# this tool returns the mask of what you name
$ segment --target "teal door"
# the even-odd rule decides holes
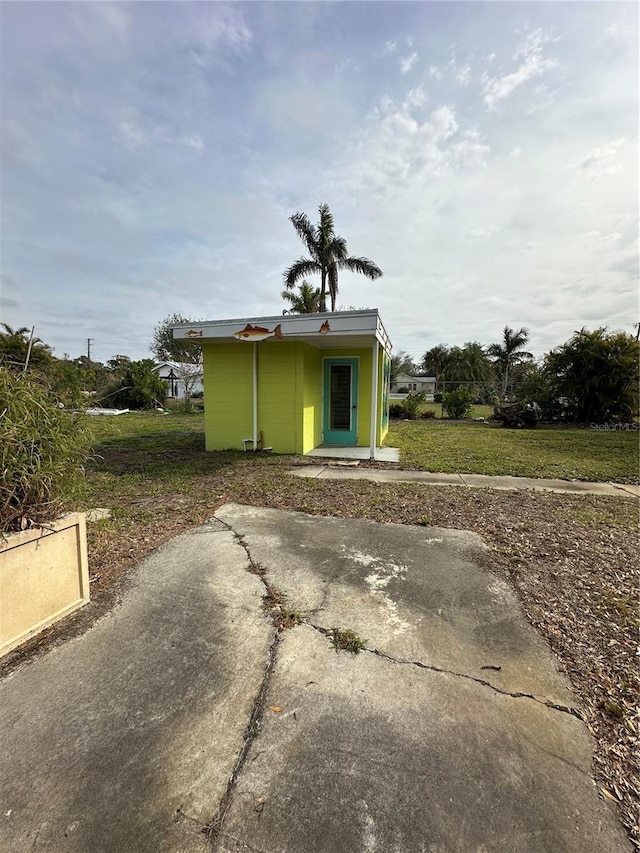
[[[324,391],[324,418],[323,443],[333,445],[357,445],[358,362],[357,358],[325,358],[324,363],[323,387]]]

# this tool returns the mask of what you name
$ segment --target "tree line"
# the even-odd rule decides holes
[[[584,328],[574,332],[570,339],[537,360],[525,348],[531,339],[527,328],[514,329],[505,326],[498,342],[485,346],[477,342],[467,342],[462,347],[439,344],[426,351],[418,365],[402,350],[392,358],[392,379],[401,373],[435,377],[437,392],[452,391],[460,387],[471,387],[478,402],[497,404],[514,401],[538,406],[542,416],[545,420],[584,423],[597,423],[631,421],[638,416],[638,401],[640,345],[634,337],[622,331],[609,331],[605,326],[591,331]]]
[[[153,408],[163,404],[167,395],[167,387],[158,374],[156,360],[174,362],[178,381],[184,390],[184,405],[188,410],[195,383],[201,377],[202,351],[200,346],[190,341],[175,341],[172,335],[172,326],[189,320],[179,314],[172,314],[155,327],[150,349],[155,358],[133,360],[125,355],[115,355],[104,363],[90,359],[86,354],[73,359],[66,355],[61,359],[56,357],[51,347],[38,337],[34,337],[27,327],[14,328],[4,323],[0,324],[0,367],[19,373],[27,373],[49,389],[59,402],[66,407],[99,406],[136,409]]]

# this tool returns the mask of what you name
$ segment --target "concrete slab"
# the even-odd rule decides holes
[[[503,490],[524,490],[543,491],[567,494],[585,494],[624,497],[640,497],[640,486],[629,484],[608,483],[515,477],[457,473],[440,473],[406,470],[371,469],[343,470],[320,465],[310,465],[293,467],[288,472],[294,476],[321,479],[363,479],[375,482],[402,482],[429,485],[450,485]]]
[[[5,853],[23,853],[27,850],[120,852],[197,851],[210,849],[201,828],[215,813],[244,740],[244,731],[263,678],[273,629],[260,607],[264,589],[259,579],[247,572],[247,553],[219,521],[172,540],[138,568],[133,586],[121,606],[83,635],[0,681],[0,849]]]
[[[328,446],[320,446],[306,453],[306,457],[314,457],[338,459],[369,460],[371,457],[371,447],[358,447],[350,446],[346,447]],[[400,452],[398,448],[382,447],[377,447],[375,453],[376,461],[392,463],[400,463]]]
[[[215,849],[224,853],[255,851],[262,853],[392,853],[502,851],[513,853],[611,853],[628,849],[605,803],[598,801],[590,777],[591,753],[589,737],[578,719],[527,700],[502,696],[468,680],[397,664],[363,651],[357,657],[333,651],[325,638],[306,625],[284,635],[266,702],[281,712],[266,711],[260,735],[239,778],[233,800]]]
[[[139,567],[121,606],[83,635],[0,680],[0,851],[42,850],[63,853],[184,853],[246,851],[257,853],[429,853],[509,851],[513,853],[629,853],[631,847],[609,804],[598,798],[591,776],[591,739],[573,710],[574,699],[546,646],[526,623],[509,588],[484,568],[488,556],[479,537],[466,532],[317,517],[227,504],[211,522],[169,542]],[[263,607],[263,594],[277,588],[287,595],[287,607],[303,612],[304,623],[277,634]],[[357,657],[333,650],[325,633],[333,627],[355,630],[368,643]],[[214,834],[209,840],[201,829],[213,819]]]
[[[288,596],[292,608],[308,613],[314,623],[324,628],[346,627],[367,639],[370,645],[393,656],[481,679],[502,690],[535,694],[538,698],[569,706],[575,705],[575,698],[562,677],[548,647],[523,616],[515,594],[503,580],[481,568],[480,562],[487,550],[478,534],[450,529],[378,523],[365,520],[315,516],[263,508],[227,505],[216,514],[242,536],[254,562],[268,568],[269,581]]]
[[[484,548],[477,536],[463,532],[370,523],[229,505],[216,514],[240,536],[253,560],[266,570],[266,582],[287,595],[287,607],[303,612],[307,623],[283,633],[264,703],[263,722],[240,773],[214,850],[271,853],[348,853],[430,851],[512,851],[516,853],[620,853],[632,849],[611,807],[598,797],[591,775],[591,741],[585,726],[572,714],[573,696],[557,670],[550,652],[525,621],[508,587],[480,566]],[[322,630],[347,627],[367,640],[368,649],[356,657],[334,652]]]

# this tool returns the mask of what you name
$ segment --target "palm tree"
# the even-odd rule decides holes
[[[0,361],[7,366],[24,367],[29,353],[30,364],[49,364],[53,358],[51,350],[39,337],[35,337],[31,340],[31,331],[28,327],[13,328],[2,321],[0,333]]]
[[[382,276],[382,272],[373,262],[366,258],[349,256],[345,239],[335,234],[333,217],[327,204],[322,204],[319,208],[320,219],[316,227],[311,224],[306,214],[298,212],[289,218],[294,228],[306,247],[310,257],[301,257],[283,273],[286,290],[291,290],[301,278],[313,273],[321,273],[321,282],[318,311],[326,312],[326,295],[328,290],[331,300],[331,310],[335,311],[338,288],[338,271],[344,269],[362,274],[373,280]]]
[[[281,295],[284,300],[290,303],[290,309],[285,309],[284,313],[306,314],[318,312],[320,299],[320,288],[315,288],[304,279],[298,288],[298,292],[294,293],[289,290],[283,290]]]
[[[436,383],[436,389],[448,362],[450,354],[450,350],[448,346],[444,344],[438,344],[425,353],[422,359],[421,368],[424,375],[435,377]]]
[[[3,337],[16,338],[24,338],[24,336],[30,334],[30,330],[26,327],[22,327],[15,329],[6,323],[2,322],[0,325],[5,329],[0,333]]]
[[[493,377],[494,373],[493,367],[483,346],[477,342],[466,342],[463,347],[461,353],[461,360],[466,372],[467,378],[474,383],[482,383],[490,381]]]
[[[529,340],[529,330],[523,327],[516,331],[505,325],[501,343],[491,344],[488,348],[488,355],[493,358],[495,363],[502,378],[502,399],[506,397],[510,371],[517,365],[534,357],[523,349]]]

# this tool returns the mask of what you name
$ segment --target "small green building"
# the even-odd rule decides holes
[[[359,455],[374,459],[380,457],[380,447],[388,431],[388,404],[391,344],[376,308],[368,310],[209,321],[173,327],[173,337],[191,339],[202,344],[206,450],[269,448],[278,453],[306,454],[321,448],[368,448]]]

